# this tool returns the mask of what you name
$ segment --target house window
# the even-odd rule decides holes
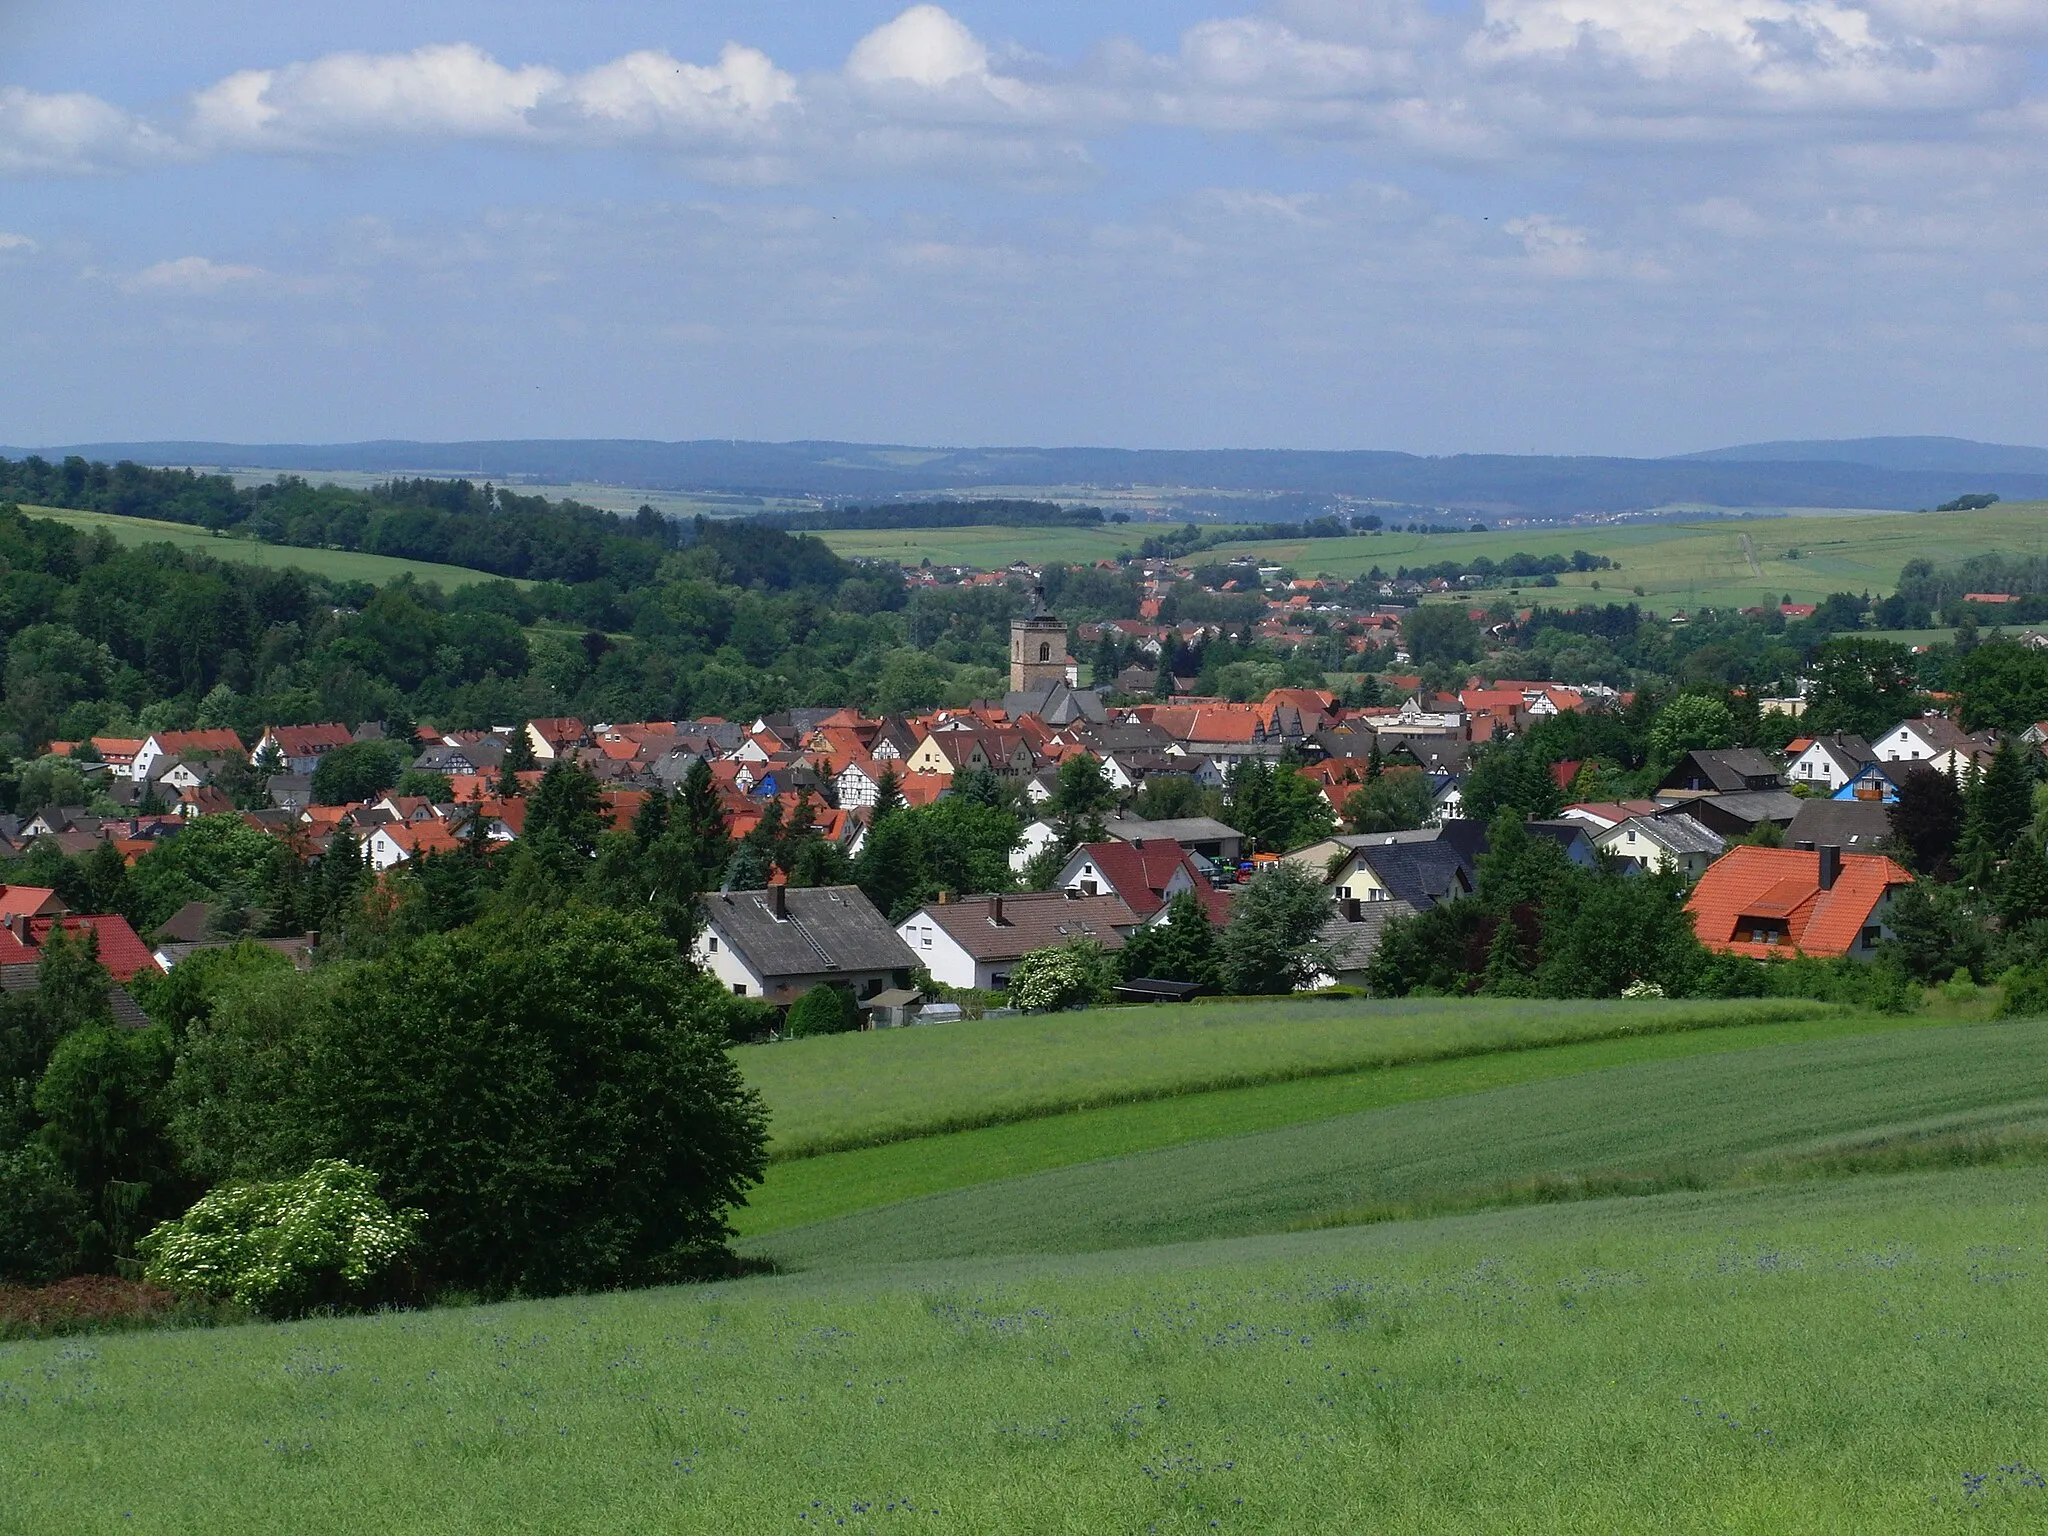
[[[745,983],[740,982],[732,984],[732,990],[734,995],[739,996],[747,996],[747,988]]]
[[[719,940],[715,934],[707,936],[707,950],[712,953],[717,953],[719,949]]]
[[[1874,950],[1880,941],[1881,935],[1881,926],[1872,925],[1862,928],[1860,938],[1860,947],[1864,950]]]
[[[922,948],[929,949],[933,947],[933,936],[930,928],[920,929],[920,944]]]
[[[1010,973],[996,972],[991,974],[990,981],[992,990],[1007,990],[1010,984]]]
[[[1045,662],[1049,661],[1050,654],[1049,643],[1041,643],[1039,650],[1039,662]]]

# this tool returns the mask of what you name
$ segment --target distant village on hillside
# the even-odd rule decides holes
[[[1212,926],[1229,924],[1234,896],[1263,868],[1285,862],[1323,884],[1327,904],[1313,985],[1361,985],[1387,924],[1472,894],[1488,847],[1488,824],[1461,814],[1473,752],[1562,715],[1626,710],[1634,696],[1603,685],[1497,678],[1438,692],[1401,670],[1405,599],[1456,585],[1443,577],[1377,583],[1388,604],[1362,609],[1321,581],[1287,579],[1268,597],[1258,636],[1283,644],[1333,633],[1381,674],[1385,702],[1350,702],[1326,687],[1275,687],[1253,701],[1195,696],[1170,661],[1215,626],[1160,623],[1155,595],[1136,619],[1067,625],[1035,595],[1010,626],[1009,691],[999,701],[872,716],[850,706],[789,709],[753,718],[606,722],[546,717],[484,730],[414,726],[403,744],[403,784],[338,798],[321,765],[387,735],[380,722],[272,725],[253,744],[222,728],[50,744],[77,766],[101,811],[62,805],[0,820],[0,838],[14,855],[49,846],[74,859],[106,846],[130,864],[201,818],[233,818],[315,868],[342,846],[373,875],[519,843],[533,794],[553,771],[588,776],[606,828],[631,828],[647,807],[707,778],[732,845],[744,846],[770,823],[837,851],[841,870],[861,860],[879,808],[932,806],[971,776],[1001,785],[1021,824],[1004,889],[944,891],[906,911],[882,912],[852,882],[816,887],[771,859],[703,896],[693,958],[735,992],[785,1009],[821,983],[852,989],[866,1024],[956,1016],[955,993],[1004,993],[1025,956],[1085,938],[1114,953],[1142,930],[1169,923],[1191,894]],[[1782,754],[1744,747],[1687,749],[1647,795],[1617,798],[1575,793],[1594,782],[1577,761],[1549,765],[1561,809],[1525,823],[1575,865],[1671,873],[1685,882],[1699,939],[1723,953],[1867,957],[1886,939],[1891,900],[1914,876],[1891,857],[1890,813],[1905,774],[1918,765],[1961,780],[1990,764],[1999,742],[1938,712],[1903,719],[1872,739],[1840,732],[1794,738]],[[91,935],[117,984],[259,931],[251,916],[193,901],[146,935],[115,913],[69,912],[52,887],[0,888],[0,973],[29,986],[38,947],[53,928]],[[1291,775],[1314,802],[1290,832],[1234,825],[1246,765]],[[1061,768],[1079,759],[1101,781],[1104,805],[1085,822],[1061,814]],[[998,585],[1037,578],[1020,567],[1006,572],[915,570],[908,579]],[[318,954],[318,932],[264,935],[303,967]],[[1361,806],[1396,789],[1410,809],[1397,825],[1375,824]],[[1185,996],[1188,985],[1134,976],[1123,989],[1131,997]],[[1084,686],[1074,648],[1128,662]],[[1760,706],[1796,718],[1805,702],[1795,694]]]

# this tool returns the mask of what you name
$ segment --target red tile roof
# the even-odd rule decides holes
[[[266,733],[276,743],[281,754],[288,758],[321,755],[353,742],[353,732],[340,722],[313,725],[271,726]]]
[[[152,738],[164,754],[178,758],[190,756],[232,756],[246,758],[247,753],[236,733],[229,728],[181,731],[159,731]]]
[[[1198,894],[1212,889],[1209,881],[1198,871],[1188,851],[1176,840],[1147,838],[1138,843],[1110,842],[1085,844],[1075,852],[1089,858],[1111,888],[1139,918],[1148,918],[1166,904],[1165,890],[1177,871],[1184,868]]]
[[[47,914],[64,911],[64,904],[57,899],[53,888],[0,885],[0,918]]]
[[[1909,871],[1881,855],[1842,853],[1842,869],[1831,890],[1820,890],[1820,853],[1807,850],[1737,846],[1708,868],[1688,902],[1700,941],[1711,948],[1760,958],[1795,951],[1816,955],[1845,955],[1855,948],[1872,912],[1889,891],[1913,882]],[[1757,943],[1740,936],[1753,931],[1749,919],[1782,926],[1785,938],[1779,944]]]
[[[152,953],[123,917],[116,915],[67,915],[60,918],[32,917],[28,924],[30,943],[40,949],[53,924],[61,922],[66,935],[77,938],[90,931],[97,936],[99,962],[117,982],[125,983],[141,972],[159,970]]]

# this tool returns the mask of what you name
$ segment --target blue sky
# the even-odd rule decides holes
[[[162,0],[0,1],[0,443],[187,436],[251,441],[563,435],[1661,453],[1758,438],[1926,432],[2048,444],[2048,4],[2040,0],[1279,0],[1266,4],[901,3],[366,0],[333,9]]]

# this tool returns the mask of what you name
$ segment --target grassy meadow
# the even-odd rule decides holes
[[[0,1530],[203,1532],[914,1532],[2027,1531],[2048,1522],[2048,1385],[2039,1322],[2048,1291],[2048,1021],[1983,1022],[1983,997],[1890,1019],[1814,1005],[1271,1002],[1093,1012],[800,1041],[740,1053],[776,1116],[778,1157],[743,1222],[743,1248],[780,1272],[714,1285],[185,1332],[114,1334],[0,1344]]]
[[[970,1025],[817,1037],[741,1049],[742,1069],[771,1112],[773,1157],[799,1156],[1113,1104],[1346,1072],[1399,1063],[1524,1049],[1576,1040],[1818,1016],[1835,1012],[1834,1006],[1797,1000],[1529,1004],[1524,1001],[1437,999],[1378,1001],[1303,998],[1113,1009],[983,1020]]]
[[[1247,557],[1292,568],[1301,575],[1357,576],[1376,565],[1384,569],[1515,553],[1568,555],[1579,548],[1611,558],[1621,569],[1560,577],[1557,590],[1543,589],[1546,601],[1588,600],[1598,581],[1600,600],[1629,599],[1637,586],[1663,608],[1775,603],[1788,594],[1796,601],[1815,601],[1835,591],[1890,593],[1905,562],[1922,557],[1944,562],[1986,552],[2048,553],[2048,503],[2027,503],[1965,513],[1841,513],[1795,510],[1790,515],[1680,523],[1631,523],[1514,529],[1476,534],[1429,535],[1388,533],[1333,539],[1266,540],[1227,545],[1198,557],[1204,561]],[[1017,559],[1101,559],[1138,546],[1147,529],[1136,523],[1119,530],[976,529],[863,531],[824,535],[836,551],[916,564],[922,559],[996,567]],[[1539,590],[1526,584],[1521,591],[1527,601]]]
[[[25,505],[22,509],[29,516],[56,521],[90,534],[108,530],[123,546],[170,544],[182,550],[196,550],[223,561],[270,568],[295,568],[335,580],[385,583],[406,575],[450,589],[500,579],[475,569],[343,550],[303,548],[265,544],[253,540],[216,535],[206,529],[178,523],[93,512]]]
[[[2028,1531],[2048,1517],[2041,1472],[2048,1408],[2040,1329],[2048,1171],[2011,1168],[1665,1196],[1053,1260],[986,1261],[179,1335],[130,1335],[0,1346],[0,1522],[20,1531],[273,1532],[1099,1532]]]

